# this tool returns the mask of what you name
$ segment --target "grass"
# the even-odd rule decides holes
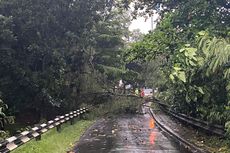
[[[13,151],[12,153],[65,153],[70,149],[73,147],[75,142],[78,141],[81,136],[85,131],[88,127],[92,125],[94,121],[84,120],[79,120],[81,121],[77,121],[74,125],[71,126],[70,123],[66,123],[62,125],[62,129],[61,133],[58,133],[55,128],[49,131],[43,135],[41,141],[38,141],[32,140],[26,144]]]

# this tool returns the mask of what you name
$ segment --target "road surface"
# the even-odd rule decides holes
[[[97,122],[89,129],[86,132],[82,137],[79,142],[74,148],[74,153],[188,153],[182,149],[169,138],[164,135],[155,124],[154,120],[152,118],[148,113],[147,109],[145,109],[146,114],[142,115],[123,115],[119,117],[102,119]]]

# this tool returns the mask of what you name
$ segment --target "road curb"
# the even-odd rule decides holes
[[[159,120],[153,112],[151,108],[149,108],[151,115],[155,121],[157,125],[160,129],[164,131],[171,137],[175,140],[181,145],[188,150],[193,153],[210,153],[210,152],[200,148],[189,142],[180,136],[172,130],[167,126],[159,121]]]

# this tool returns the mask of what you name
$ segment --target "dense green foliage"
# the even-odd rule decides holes
[[[127,52],[126,56],[128,61],[152,61],[153,65],[155,64],[158,69],[151,73],[158,72],[153,75],[154,81],[156,86],[160,87],[160,93],[158,97],[170,103],[173,109],[179,112],[185,113],[192,116],[201,118],[210,122],[224,125],[230,121],[230,115],[229,108],[230,104],[229,91],[229,67],[230,55],[229,24],[230,20],[229,7],[230,3],[227,1],[210,0],[212,1],[201,0],[189,1],[191,0],[175,1],[161,1],[148,0],[136,2],[137,10],[140,9],[140,4],[148,8],[160,6],[159,12],[162,18],[153,32],[146,35],[142,41],[132,44],[132,46]],[[152,66],[152,70],[157,69]]]
[[[101,92],[108,88],[109,85],[125,74],[124,65],[120,59],[121,53],[124,43],[123,37],[127,35],[128,31],[129,17],[125,11],[116,6],[120,5],[120,1],[95,0],[97,1],[84,0],[10,0],[0,0],[0,84],[1,98],[5,103],[0,105],[0,109],[1,116],[9,115],[16,116],[16,121],[31,124],[38,123],[40,120],[53,118],[54,116],[77,108],[81,103],[80,98],[82,94],[92,92]],[[8,110],[2,108],[3,106],[8,106]],[[122,72],[122,74],[116,76],[117,72]],[[2,116],[0,120],[4,120]]]
[[[32,124],[76,108],[80,106],[82,102],[81,98],[88,93],[102,92],[113,88],[120,78],[125,79],[125,84],[144,85],[144,81],[147,86],[159,87],[160,91],[158,97],[168,102],[174,110],[215,123],[225,125],[229,130],[230,120],[230,46],[229,33],[230,17],[229,8],[230,4],[229,0],[142,0],[138,1],[133,0],[17,0],[0,0],[0,116],[1,129],[5,129],[3,125],[9,121],[7,116],[16,116],[16,121]],[[124,8],[129,8],[131,1],[135,9],[133,16],[145,13],[151,15],[157,12],[160,16],[156,30],[143,37],[139,31],[129,32],[130,15]],[[127,44],[126,40],[130,40],[133,44]],[[128,49],[124,52],[126,45]]]

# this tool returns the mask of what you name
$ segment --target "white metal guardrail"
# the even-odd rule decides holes
[[[58,132],[61,132],[61,124],[66,123],[64,122],[70,121],[71,125],[73,125],[75,117],[80,117],[80,116],[88,111],[88,108],[81,108],[81,109],[74,111],[71,112],[62,116],[59,116],[57,117],[53,120],[48,121],[48,122],[35,127],[30,130],[22,132],[19,134],[6,139],[4,141],[0,142],[0,153],[8,153],[22,145],[35,138],[37,140],[41,140],[41,135],[52,129],[56,127]]]

